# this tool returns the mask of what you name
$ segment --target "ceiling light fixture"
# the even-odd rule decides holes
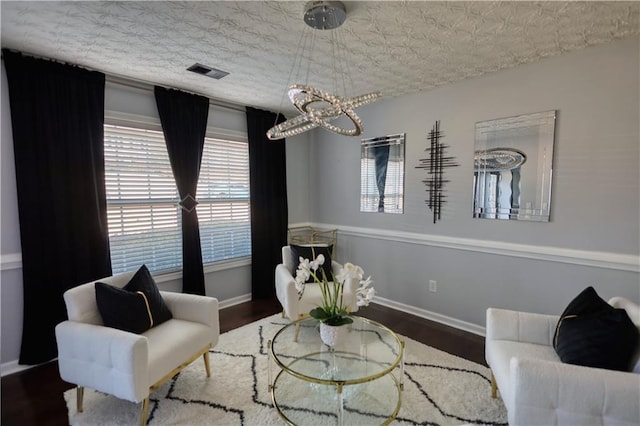
[[[331,42],[332,70],[335,78],[334,91],[337,92],[340,83],[344,96],[339,96],[322,90],[312,86],[307,83],[290,85],[287,92],[289,99],[300,114],[295,117],[273,127],[267,131],[267,138],[275,140],[297,135],[317,127],[321,127],[338,134],[349,136],[359,136],[365,128],[362,121],[355,112],[355,108],[362,106],[375,101],[381,97],[379,91],[351,97],[347,97],[346,80],[353,86],[350,76],[346,69],[344,55],[339,39],[339,32],[331,31]],[[312,30],[334,30],[341,26],[346,19],[346,10],[344,4],[339,1],[311,1],[306,4],[303,17],[305,22]],[[310,73],[315,39],[314,31],[306,28],[301,37],[289,81],[293,75],[299,79],[302,74],[302,65],[303,59],[307,59],[306,77],[307,81]],[[353,126],[349,128],[331,122],[345,116]],[[304,54],[305,49],[310,52],[306,58]]]

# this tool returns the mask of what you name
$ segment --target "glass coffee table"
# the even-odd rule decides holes
[[[280,329],[269,343],[269,387],[273,403],[280,416],[289,424],[304,424],[310,422],[345,424],[389,424],[398,414],[401,404],[402,379],[404,374],[404,343],[393,331],[381,324],[361,317],[352,317],[354,322],[345,326],[348,330],[347,336],[333,347],[326,346],[320,339],[319,324],[315,319],[309,318],[293,322]],[[280,368],[274,378],[272,372],[273,362]]]

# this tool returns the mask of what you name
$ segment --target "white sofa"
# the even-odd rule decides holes
[[[508,412],[509,425],[640,425],[640,360],[631,372],[622,372],[562,363],[554,350],[552,342],[559,317],[555,316],[488,308],[487,313],[486,336],[486,360],[492,372],[494,398],[497,386]],[[623,298],[613,298],[609,302],[612,306],[625,309],[636,326],[640,329],[640,307]]]
[[[290,245],[282,247],[282,263],[276,266],[275,275],[276,296],[283,308],[283,315],[294,321],[306,315],[314,308],[320,305],[322,300],[321,290],[317,283],[307,283],[302,297],[299,298],[295,284],[294,276],[296,272],[291,253]],[[359,285],[359,280],[347,280],[344,287],[343,294],[344,305],[349,307],[349,312],[356,312],[358,309],[356,292]],[[335,276],[343,266],[334,260],[332,262],[332,270]]]
[[[217,344],[219,333],[218,301],[214,298],[181,293],[161,292],[162,297],[172,314],[173,318],[140,334],[136,334],[104,326],[96,303],[94,281],[71,289],[63,293],[69,319],[56,326],[59,371],[62,379],[78,386],[77,393],[78,412],[82,411],[83,388],[87,387],[133,402],[143,401],[140,424],[146,424],[150,393],[198,357],[203,356],[207,376],[210,375],[208,350]],[[122,288],[127,284],[136,271],[105,278],[98,281]]]

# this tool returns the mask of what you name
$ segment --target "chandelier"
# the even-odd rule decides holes
[[[348,136],[359,136],[365,128],[362,121],[356,113],[354,109],[375,101],[381,97],[380,92],[373,92],[357,96],[346,97],[347,78],[353,86],[345,65],[339,63],[344,62],[344,52],[340,49],[339,34],[334,30],[342,25],[346,19],[346,10],[344,4],[339,1],[311,1],[306,4],[303,17],[305,22],[312,30],[303,32],[299,43],[289,81],[293,75],[298,78],[305,73],[308,80],[312,60],[308,57],[306,72],[301,69],[305,50],[313,54],[315,38],[314,30],[326,30],[331,31],[331,41],[332,69],[336,83],[334,89],[338,91],[338,85],[342,82],[343,97],[306,84],[293,84],[288,87],[287,95],[292,104],[300,114],[273,127],[267,131],[267,136],[271,141],[297,135],[317,127],[320,127],[338,134]],[[339,118],[345,118],[349,127],[334,123]]]

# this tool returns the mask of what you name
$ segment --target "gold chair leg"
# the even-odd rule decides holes
[[[206,373],[207,377],[210,377],[211,376],[210,369],[210,364],[209,351],[208,351],[203,354],[203,358],[205,366]]]
[[[77,412],[82,414],[83,410],[83,403],[84,387],[78,386],[76,390],[77,408]]]
[[[496,397],[497,399],[497,385],[495,377],[492,371],[491,374],[491,397],[495,399]]]
[[[286,311],[282,310],[281,315],[281,316],[283,320],[286,316],[285,312]]]
[[[144,399],[142,406],[142,410],[141,414],[140,423],[141,426],[145,426],[146,425],[149,408],[149,404],[150,400],[149,395],[148,397]]]

